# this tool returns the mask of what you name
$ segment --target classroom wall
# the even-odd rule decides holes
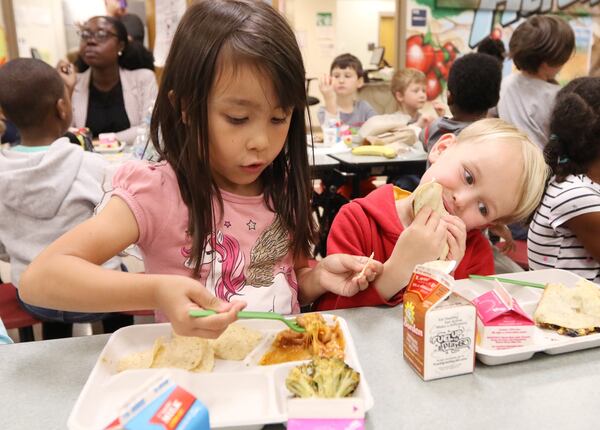
[[[19,56],[26,57],[30,57],[30,48],[35,47],[40,53],[45,61],[51,64],[56,64],[60,58],[64,57],[66,53],[66,45],[61,0],[19,0],[13,2]]]
[[[368,43],[374,43],[377,47],[379,38],[379,19],[381,14],[395,14],[395,0],[337,0],[337,22],[336,31],[337,49],[338,53],[350,52],[361,60],[365,69],[370,68],[368,67],[372,52],[368,50]]]
[[[285,15],[296,34],[303,57],[307,78],[317,78],[328,70],[335,51],[326,37],[320,37],[317,33],[316,18],[318,12],[331,12],[333,17],[332,28],[328,30],[332,35],[331,39],[335,39],[335,21],[337,0],[287,0],[282,4]],[[308,93],[322,100],[317,80],[311,82]],[[318,109],[318,105],[310,107],[311,122],[313,126],[318,124],[316,113]]]
[[[331,55],[335,54],[335,47],[331,48],[330,43],[335,43],[336,9],[338,0],[286,0],[285,5],[285,14],[296,33],[304,61],[308,77],[314,76],[315,77],[327,71],[332,59]],[[326,29],[317,34],[316,20],[317,13],[327,13],[331,13],[333,17],[332,25],[330,30]],[[326,39],[324,32],[331,31],[331,41]]]

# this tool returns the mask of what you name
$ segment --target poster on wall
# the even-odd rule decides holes
[[[155,6],[156,10],[160,12],[156,14],[156,37],[154,47],[155,66],[160,67],[164,66],[172,40],[179,22],[186,9],[186,0],[156,0]]]
[[[319,55],[323,58],[333,58],[335,55],[336,44],[335,46],[335,33],[333,23],[333,16],[332,12],[317,12],[315,24],[316,26],[316,34],[319,51]]]
[[[576,52],[557,77],[558,82],[563,84],[578,76],[588,75],[594,52],[594,41],[600,37],[600,29],[591,16],[600,12],[599,7],[590,7],[590,1],[583,5],[576,1],[554,0],[544,0],[525,2],[518,0],[407,0],[406,44],[406,67],[412,67],[423,71],[427,77],[427,93],[429,101],[444,96],[449,68],[457,57],[476,49],[477,45],[486,37],[502,40],[508,52],[508,43],[512,34],[518,25],[528,16],[535,13],[556,13],[569,22],[576,35]],[[511,73],[513,66],[511,61],[507,60],[502,71],[505,75]],[[600,42],[595,47],[600,51]],[[594,2],[600,4],[600,0]]]

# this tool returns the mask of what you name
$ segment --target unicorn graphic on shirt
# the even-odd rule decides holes
[[[289,235],[280,218],[276,217],[273,223],[259,236],[250,253],[250,261],[246,269],[246,260],[238,242],[235,238],[218,230],[210,234],[206,239],[201,272],[208,272],[206,279],[206,287],[214,293],[218,298],[229,301],[236,296],[248,302],[248,310],[265,310],[274,311],[286,314],[299,312],[298,299],[298,287],[292,267],[282,266],[276,267],[287,254],[289,249]],[[185,263],[186,267],[192,267],[189,249],[182,248],[182,253],[187,259]]]

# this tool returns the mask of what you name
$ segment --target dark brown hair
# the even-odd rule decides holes
[[[349,68],[353,69],[357,74],[359,78],[364,77],[364,72],[361,61],[355,56],[349,53],[345,53],[338,56],[334,59],[332,63],[330,68],[330,72],[332,72],[334,68],[344,69]]]
[[[582,77],[573,80],[558,92],[551,118],[550,130],[551,134],[549,141],[544,150],[546,162],[551,168],[559,183],[571,174],[585,174],[590,166],[600,155],[600,78]]]
[[[0,104],[6,117],[15,124],[20,131],[45,126],[45,119],[51,114],[56,112],[56,104],[58,100],[65,97],[65,87],[62,79],[56,70],[41,60],[26,58],[18,58],[10,61],[0,68]]]
[[[294,256],[309,255],[314,240],[316,227],[310,211],[311,185],[308,162],[304,112],[306,108],[305,73],[301,55],[293,32],[283,17],[266,3],[247,0],[212,0],[200,2],[189,7],[179,24],[173,39],[165,67],[151,122],[151,137],[163,159],[169,162],[176,174],[182,198],[189,210],[188,232],[192,239],[191,259],[194,263],[194,276],[198,273],[207,236],[214,230],[216,221],[222,214],[222,197],[211,173],[209,164],[208,123],[208,95],[217,77],[219,66],[252,65],[271,78],[280,106],[293,109],[285,147],[261,176],[266,204],[281,218],[291,235]],[[217,196],[219,213],[213,205],[212,196]],[[186,112],[185,123],[182,117],[182,111]]]
[[[534,15],[518,26],[514,32],[509,42],[509,53],[518,69],[535,74],[544,62],[552,67],[561,66],[567,62],[572,55],[575,45],[574,33],[570,26],[564,19],[551,15]]]

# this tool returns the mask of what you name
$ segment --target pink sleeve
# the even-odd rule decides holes
[[[166,190],[168,181],[162,169],[142,161],[131,161],[126,163],[118,169],[113,178],[113,196],[117,196],[124,200],[134,215],[139,228],[139,236],[137,244],[141,246],[149,245],[153,238],[157,236],[167,223],[168,215],[174,205],[172,201],[173,195]]]

